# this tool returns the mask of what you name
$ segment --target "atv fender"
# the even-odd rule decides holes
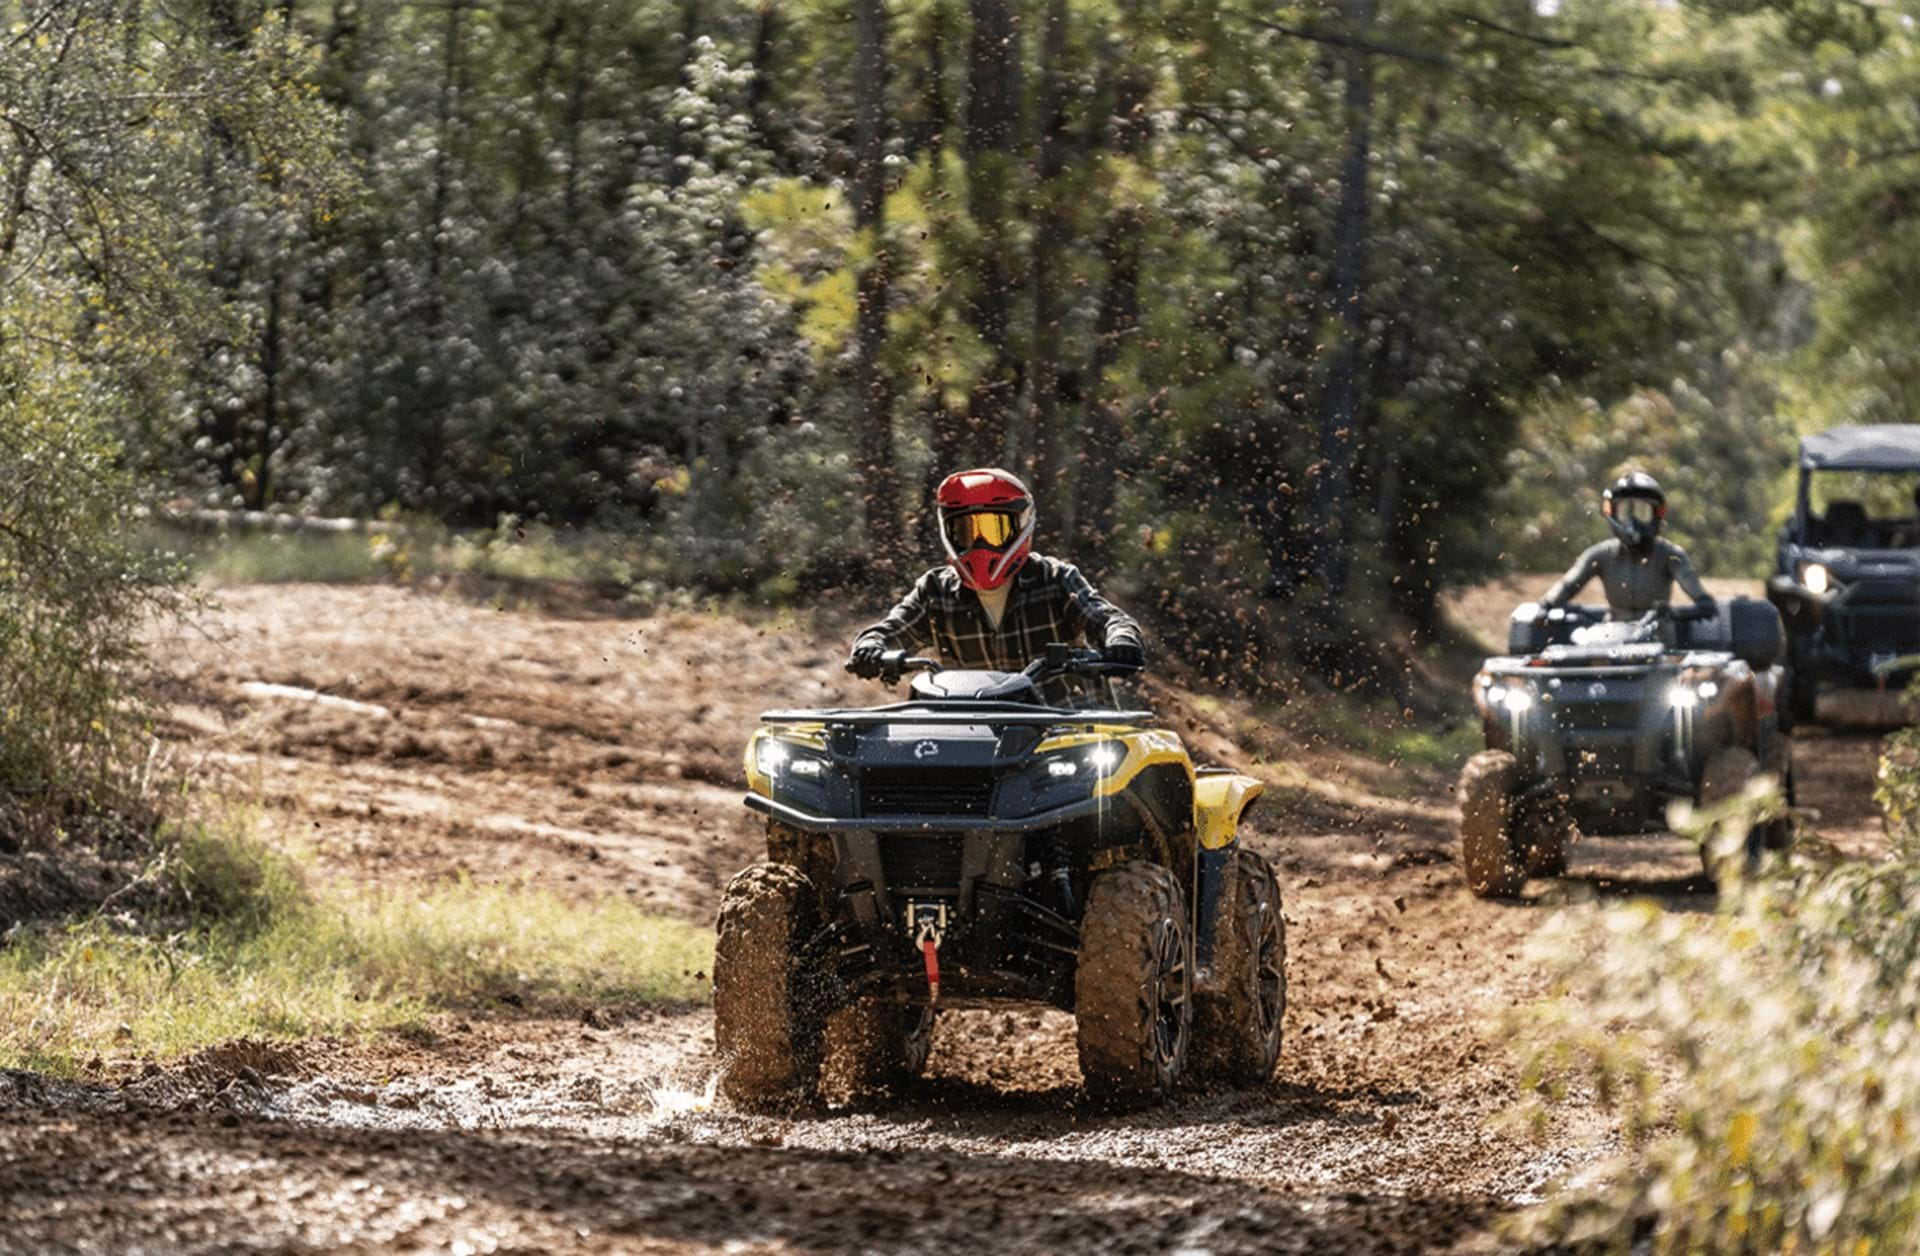
[[[1195,829],[1201,850],[1223,851],[1235,845],[1239,825],[1247,810],[1264,793],[1264,785],[1254,778],[1233,772],[1204,771],[1197,775],[1194,789]]]
[[[1228,771],[1203,771],[1196,776],[1194,791],[1195,831],[1199,843],[1194,866],[1195,966],[1204,971],[1211,969],[1220,901],[1224,888],[1225,871],[1237,844],[1237,829],[1246,812],[1265,790],[1263,784],[1254,778]]]

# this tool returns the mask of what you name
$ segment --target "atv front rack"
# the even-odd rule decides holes
[[[856,727],[865,727],[907,723],[918,725],[977,725],[1050,727],[1062,725],[1143,724],[1155,719],[1151,710],[1090,710],[1038,707],[1022,703],[973,702],[934,706],[924,703],[907,702],[867,708],[770,711],[759,716],[763,724],[817,723]]]

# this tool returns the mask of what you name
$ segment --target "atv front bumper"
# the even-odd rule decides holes
[[[917,1001],[930,996],[923,946],[933,941],[943,1002],[1018,999],[1069,1008],[1080,935],[1073,922],[1030,892],[1024,835],[997,830],[942,834],[869,832],[834,835],[838,886],[831,917],[829,969],[849,995],[876,993]]]
[[[1096,814],[1112,803],[1093,799],[1016,821],[995,820],[984,830],[980,818],[890,816],[866,818],[819,818],[757,795],[747,805],[787,825],[832,843],[832,885],[828,887],[828,926],[813,944],[843,999],[868,995],[919,1003],[931,997],[923,944],[934,941],[942,1005],[1013,1000],[1070,1008],[1079,940],[1072,900],[1081,888],[1047,869],[1058,864],[1049,829]]]

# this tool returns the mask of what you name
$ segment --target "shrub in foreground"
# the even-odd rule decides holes
[[[1530,1012],[1516,1026],[1533,1082],[1549,1098],[1586,1085],[1622,1114],[1629,1151],[1607,1189],[1560,1206],[1542,1220],[1554,1237],[1590,1237],[1661,1252],[1906,1252],[1920,1249],[1920,912],[1920,844],[1913,803],[1920,798],[1920,763],[1912,733],[1897,739],[1883,767],[1881,796],[1898,842],[1895,859],[1880,864],[1801,858],[1723,890],[1721,910],[1706,916],[1666,912],[1646,903],[1561,918],[1542,936],[1563,996]],[[1765,798],[1750,798],[1714,820],[1723,835],[1742,830]]]

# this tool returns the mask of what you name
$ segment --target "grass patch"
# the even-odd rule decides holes
[[[214,585],[302,582],[323,583],[358,583],[387,577],[391,573],[368,536],[359,535],[262,534],[196,544],[188,550],[189,565]]]
[[[305,865],[233,826],[224,831],[197,831],[168,847],[168,878],[181,926],[165,933],[131,928],[129,921],[93,918],[49,930],[21,931],[0,948],[0,1065],[71,1076],[105,1056],[172,1058],[234,1038],[342,1035],[408,1027],[435,1010],[507,1004],[566,1010],[705,998],[713,950],[709,931],[612,899],[572,902],[538,889],[457,883],[423,891],[362,891],[320,884]]]
[[[1387,731],[1370,752],[1392,764],[1432,768],[1455,768],[1483,748],[1483,731],[1476,721],[1467,720],[1451,724],[1437,731],[1425,728],[1401,728]]]
[[[1290,711],[1292,733],[1306,742],[1352,752],[1390,765],[1418,768],[1455,768],[1482,748],[1482,730],[1472,718],[1454,717],[1438,727],[1427,721],[1415,722],[1387,705],[1342,699],[1316,703],[1295,715]]]
[[[179,555],[193,573],[214,586],[287,583],[361,583],[459,577],[517,583],[582,585],[608,590],[650,592],[655,581],[635,561],[636,548],[625,537],[508,524],[499,529],[454,535],[436,527],[415,524],[336,534],[297,531],[211,535],[159,526],[147,529],[145,548]]]

